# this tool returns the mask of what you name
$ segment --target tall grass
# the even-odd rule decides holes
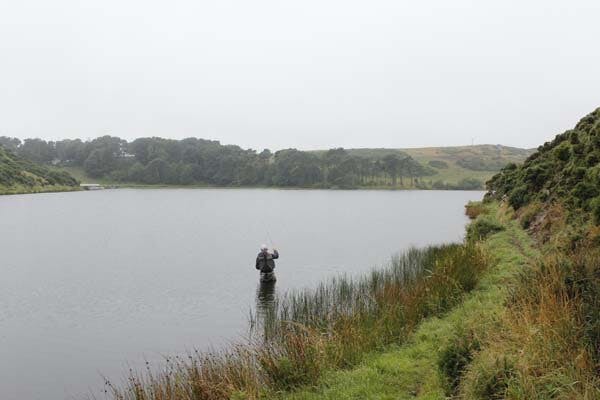
[[[272,305],[251,318],[252,331],[249,340],[220,351],[194,353],[185,358],[172,358],[160,373],[132,373],[125,387],[116,387],[107,382],[109,397],[121,400],[180,400],[255,399],[273,392],[293,389],[299,386],[315,384],[327,369],[350,367],[360,361],[364,354],[390,344],[403,342],[419,322],[429,316],[442,314],[461,301],[464,294],[474,288],[486,265],[485,257],[475,244],[456,244],[411,250],[393,259],[387,268],[376,270],[360,278],[343,276],[332,279],[311,290],[292,292],[275,299]]]

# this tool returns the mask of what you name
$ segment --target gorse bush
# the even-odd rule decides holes
[[[141,374],[132,374],[125,388],[118,388],[109,383],[107,388],[114,399],[133,400],[225,399],[234,398],[256,399],[270,392],[293,389],[299,386],[315,384],[326,370],[353,366],[362,359],[365,353],[393,343],[402,343],[425,317],[442,314],[459,303],[465,294],[474,288],[486,265],[486,259],[479,248],[472,244],[429,247],[422,250],[413,249],[393,259],[389,267],[358,278],[341,276],[324,283],[315,289],[289,293],[277,299],[269,309],[253,315],[250,340],[219,352],[207,353],[196,352],[187,358],[176,358],[158,376],[148,372]]]

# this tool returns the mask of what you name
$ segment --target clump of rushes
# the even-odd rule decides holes
[[[316,383],[326,369],[350,367],[360,361],[364,354],[390,344],[403,342],[421,320],[427,317],[444,313],[460,302],[465,294],[474,288],[486,265],[486,259],[477,244],[466,243],[414,249],[394,258],[387,268],[376,270],[360,278],[343,276],[332,279],[311,290],[291,292],[277,299],[270,309],[252,317],[252,332],[247,343],[235,345],[223,351],[208,353],[197,352],[184,359],[177,358],[159,374],[146,373],[132,376],[124,388],[109,387],[112,398],[121,400],[256,399],[266,394]]]

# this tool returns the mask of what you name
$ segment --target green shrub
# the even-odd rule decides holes
[[[468,226],[467,231],[467,238],[469,241],[478,240],[483,240],[491,235],[504,230],[503,226],[488,216],[485,215],[478,218],[478,219]]]
[[[580,143],[579,136],[577,132],[576,131],[572,131],[570,135],[570,143],[575,145]]]
[[[525,184],[514,189],[509,196],[509,204],[516,210],[520,208],[524,205],[529,201],[529,190]]]
[[[598,191],[595,186],[589,183],[585,182],[580,182],[575,185],[572,191],[573,196],[582,201],[588,200],[598,195]]]
[[[533,187],[537,189],[541,188],[546,181],[550,176],[551,172],[551,168],[549,164],[539,164],[541,165],[534,166],[526,170],[524,180]]]
[[[571,154],[571,150],[569,144],[565,143],[555,148],[554,153],[555,157],[559,160],[563,162],[565,162],[569,160]]]
[[[590,153],[586,158],[586,166],[591,167],[595,166],[599,161],[600,163],[600,158],[598,154],[596,153]]]

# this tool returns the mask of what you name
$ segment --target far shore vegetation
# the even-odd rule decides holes
[[[260,152],[231,145],[223,145],[216,141],[193,138],[178,140],[155,138],[142,138],[129,142],[117,137],[105,136],[90,141],[70,140],[50,142],[39,139],[27,139],[22,142],[17,138],[0,137],[0,146],[26,160],[61,171],[66,171],[81,182],[121,186],[149,185],[231,187],[282,187],[358,189],[364,188],[389,189],[483,190],[485,182],[504,166],[512,162],[521,163],[531,152],[527,150],[491,145],[422,149],[333,149],[325,151],[301,151],[294,149],[281,150],[274,153],[267,149]]]

